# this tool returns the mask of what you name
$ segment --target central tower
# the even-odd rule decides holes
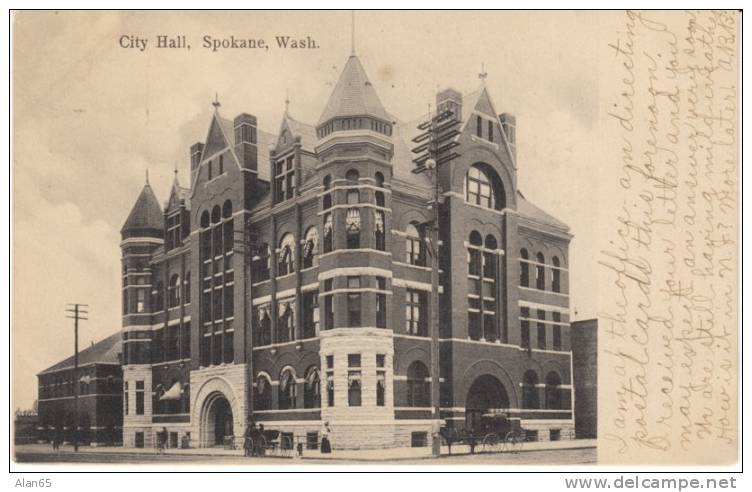
[[[394,344],[390,318],[392,298],[392,272],[390,243],[392,162],[394,147],[392,141],[393,121],[383,106],[357,56],[353,52],[348,60],[317,124],[318,175],[323,176],[320,200],[320,225],[323,232],[322,251],[319,266],[320,297],[326,329],[321,331],[321,367],[326,382],[322,397],[322,420],[337,421],[334,438],[341,446],[349,447],[346,441],[363,442],[362,434],[367,433],[380,445],[389,446],[394,435],[393,368]]]

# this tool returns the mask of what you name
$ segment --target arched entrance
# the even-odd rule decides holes
[[[232,407],[226,397],[221,392],[215,392],[207,397],[204,407],[201,423],[203,434],[203,445],[209,447],[222,445],[226,437],[234,435]]]
[[[475,379],[468,392],[466,400],[466,420],[465,424],[467,429],[474,429],[479,426],[481,415],[504,410],[509,408],[509,398],[506,390],[503,385],[496,377],[489,375],[483,375]]]

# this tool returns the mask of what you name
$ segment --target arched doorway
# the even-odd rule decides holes
[[[509,398],[506,390],[503,385],[496,377],[489,375],[484,375],[475,379],[468,392],[466,400],[466,420],[465,424],[467,429],[474,429],[478,427],[480,423],[480,419],[483,414],[491,413],[501,411],[509,408]]]
[[[222,393],[216,392],[207,397],[204,409],[202,421],[202,427],[204,432],[203,441],[203,445],[209,447],[223,445],[225,437],[234,435],[233,415],[231,404]]]

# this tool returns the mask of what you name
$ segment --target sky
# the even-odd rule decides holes
[[[176,165],[182,185],[188,185],[190,144],[205,140],[216,94],[226,119],[246,111],[256,116],[261,129],[277,134],[287,96],[292,117],[315,125],[351,49],[351,13],[347,11],[311,12],[69,12],[16,12],[13,19],[12,280],[12,407],[28,409],[36,398],[36,373],[73,353],[73,325],[65,316],[66,303],[88,303],[90,315],[80,328],[80,348],[120,330],[120,229],[143,185],[147,168],[151,184],[160,202],[166,201]],[[599,26],[587,12],[356,12],[354,46],[385,108],[403,122],[425,114],[439,88],[452,87],[466,94],[478,88],[480,71],[488,73],[486,83],[498,113],[509,112],[517,117],[518,187],[529,200],[569,225],[574,236],[570,248],[570,297],[573,319],[595,317],[596,198],[593,190],[599,162],[592,143],[598,139],[598,61],[591,47]],[[203,36],[230,37],[241,38],[312,37],[321,48],[313,50],[205,50],[200,47]],[[158,35],[186,35],[191,50],[125,49],[118,42],[123,34],[153,39]]]

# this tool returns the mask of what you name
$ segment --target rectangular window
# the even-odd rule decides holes
[[[545,311],[541,310],[538,310],[538,316],[539,322],[537,323],[538,345],[538,349],[546,349],[546,334],[545,315]]]
[[[136,432],[135,435],[135,447],[138,448],[144,448],[144,433],[142,432]]]
[[[377,369],[376,374],[376,402],[377,406],[385,406],[386,383],[385,358],[385,354],[376,354],[376,365]]]
[[[561,326],[557,324],[553,324],[553,346],[554,350],[562,350],[562,345]],[[561,313],[557,312],[552,313],[554,323],[561,323]]]
[[[382,291],[386,291],[386,278],[382,277],[376,277],[377,283],[377,289],[381,292],[377,293],[376,298],[376,324],[377,328],[386,328],[386,312],[387,314],[386,305],[386,294]]]
[[[124,411],[124,415],[129,415],[129,383],[124,381],[123,386],[123,393]]]
[[[145,395],[144,381],[136,381],[136,415],[144,415],[145,409],[144,407]]]
[[[313,291],[302,294],[303,338],[311,338],[317,336],[319,332],[319,316],[318,295],[318,291]]]
[[[494,127],[493,122],[489,120],[488,123],[488,140],[492,142],[493,142],[494,138]]]
[[[362,402],[361,399],[362,375],[360,370],[361,360],[360,354],[348,354],[348,406],[361,406]]]
[[[274,168],[275,173],[274,180],[274,198],[276,203],[282,202],[291,198],[294,196],[295,184],[294,156],[291,155],[285,159],[282,159],[276,162]]]
[[[407,289],[406,292],[405,304],[406,322],[406,330],[408,334],[420,336],[426,336],[426,324],[424,319],[425,309],[425,295],[423,292],[411,289]]]
[[[482,138],[483,134],[483,129],[482,125],[483,121],[481,116],[477,116],[476,121],[476,128],[477,136],[481,138]]]
[[[361,326],[361,292],[347,292],[348,327],[357,327]],[[347,277],[348,289],[360,289],[361,286],[360,281],[360,277],[355,276]]]
[[[530,323],[528,319],[530,315],[529,308],[524,307],[520,309],[521,323],[520,321],[521,329],[521,346],[525,348],[530,348]]]
[[[324,305],[325,315],[325,329],[332,329],[334,325],[333,295],[330,294],[325,296],[324,300],[325,306]],[[331,292],[333,285],[332,279],[328,279],[324,281],[324,292]]]
[[[326,358],[326,369],[327,367],[326,376],[327,398],[327,403],[328,407],[335,407],[334,394],[334,356],[329,354]]]

